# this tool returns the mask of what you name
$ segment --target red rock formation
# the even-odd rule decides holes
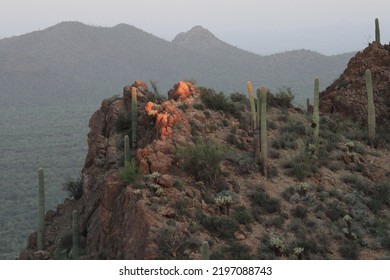
[[[187,99],[193,95],[195,93],[196,89],[194,85],[188,82],[181,81],[175,85],[174,89],[171,90],[168,94],[168,98],[177,101],[183,101]]]

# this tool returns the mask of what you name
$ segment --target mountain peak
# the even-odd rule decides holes
[[[226,51],[230,52],[236,48],[228,44],[219,39],[212,33],[207,29],[199,25],[196,25],[188,31],[180,33],[172,40],[172,43],[179,46],[187,49],[205,54],[211,55],[211,54],[219,56],[221,51]]]
[[[196,25],[188,31],[179,33],[173,40],[172,43],[178,44],[181,45],[186,45],[190,43],[198,42],[203,41],[201,42],[213,40],[218,40],[210,31],[203,27],[199,25]]]

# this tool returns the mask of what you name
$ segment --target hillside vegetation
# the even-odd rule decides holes
[[[206,240],[210,246],[210,259],[377,259],[388,258],[390,247],[390,195],[389,142],[383,141],[378,147],[368,145],[366,124],[354,122],[345,117],[340,122],[336,115],[321,115],[319,121],[319,137],[315,139],[313,115],[291,105],[292,96],[289,92],[267,93],[267,106],[252,107],[257,115],[259,108],[266,108],[266,119],[262,119],[261,130],[266,132],[266,138],[261,137],[260,159],[256,160],[255,150],[256,132],[250,104],[246,94],[235,94],[228,97],[209,88],[197,87],[188,82],[179,82],[170,93],[168,101],[150,92],[144,83],[138,82],[125,88],[123,97],[103,101],[101,107],[91,118],[88,138],[89,148],[82,174],[82,188],[84,193],[80,199],[68,200],[46,215],[45,247],[43,251],[36,251],[36,235],[31,235],[26,249],[19,256],[24,259],[72,258],[70,242],[62,246],[58,241],[70,236],[71,214],[75,209],[80,215],[78,234],[80,241],[81,259],[201,259],[201,245]],[[126,145],[126,134],[133,140],[134,126],[137,130],[136,144]]]

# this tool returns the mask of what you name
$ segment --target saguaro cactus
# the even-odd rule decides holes
[[[78,215],[77,210],[73,210],[72,215],[72,239],[73,243],[72,250],[72,258],[74,259],[78,259],[79,257],[79,232],[78,219]]]
[[[137,89],[136,87],[132,87],[132,98],[131,109],[132,127],[132,148],[133,156],[135,155],[137,140],[137,120],[138,116],[137,111]]]
[[[367,69],[365,73],[366,85],[367,94],[368,102],[368,134],[369,142],[371,147],[374,147],[375,139],[375,134],[376,123],[375,110],[373,94],[372,83],[371,73],[369,69]]]
[[[44,223],[45,203],[45,199],[44,178],[44,170],[43,168],[39,168],[38,173],[38,223],[37,238],[37,242],[38,250],[43,250],[44,248]]]
[[[260,135],[261,133],[261,141],[260,139],[261,147],[261,158],[263,166],[263,173],[266,178],[267,174],[267,167],[266,169],[267,163],[267,121],[266,116],[267,96],[267,88],[263,85],[261,88],[261,105],[260,110],[261,120],[260,118],[261,123],[260,125],[261,130]]]
[[[202,245],[201,252],[202,260],[209,260],[209,243],[206,241],[204,241]]]
[[[253,129],[256,129],[257,125],[256,116],[256,110],[253,91],[252,85],[250,81],[248,81],[247,84],[247,89],[248,89],[250,105],[252,114],[253,122]]]
[[[126,135],[124,137],[124,151],[125,167],[127,167],[130,163],[130,146],[129,137],[130,136]]]
[[[375,42],[379,43],[380,45],[380,33],[379,20],[377,17],[375,20]]]
[[[313,114],[312,118],[313,136],[314,144],[316,145],[318,144],[319,134],[319,80],[317,77],[314,82],[314,95]]]
[[[252,85],[250,81],[248,81],[247,84],[251,109],[253,122],[253,138],[254,156],[254,160],[256,163],[259,159],[260,149],[258,125],[256,114],[256,110],[253,91]]]

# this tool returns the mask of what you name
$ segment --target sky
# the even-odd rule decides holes
[[[111,27],[121,23],[132,25],[163,39],[172,40],[178,33],[187,31],[196,25],[200,25],[212,32],[216,37],[236,47],[264,55],[299,49],[308,49],[328,55],[360,50],[366,47],[368,43],[374,40],[374,19],[379,18],[381,29],[381,43],[390,43],[390,0],[384,0],[266,0],[119,0],[0,0],[0,39],[19,35],[46,28],[64,21],[77,21],[96,26]]]

